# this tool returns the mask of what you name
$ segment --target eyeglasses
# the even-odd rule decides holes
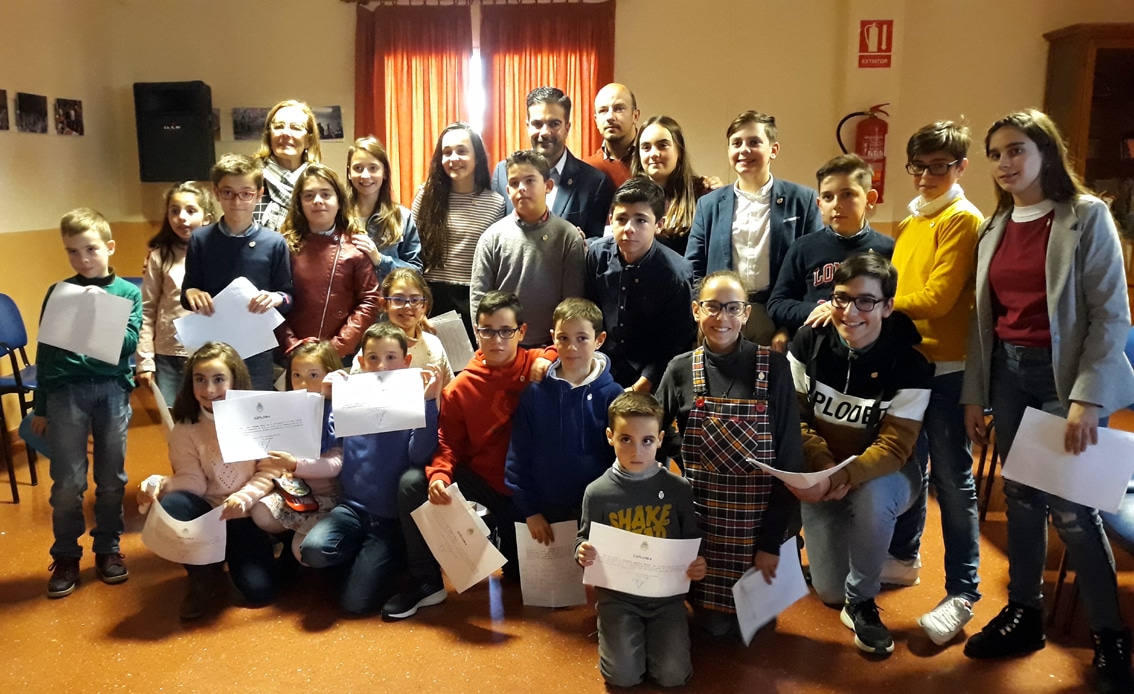
[[[223,200],[228,201],[235,199],[245,202],[249,202],[255,199],[258,191],[246,190],[241,190],[239,191],[227,188],[218,190],[219,197]]]
[[[841,310],[846,309],[853,303],[858,311],[866,313],[873,311],[876,305],[888,300],[884,298],[878,298],[862,295],[855,297],[841,293],[834,293],[830,295],[829,299],[836,308]]]
[[[514,327],[510,327],[495,329],[484,327],[478,327],[474,330],[479,337],[486,340],[498,336],[502,339],[506,340],[510,340],[518,333],[519,329]]]
[[[718,316],[722,310],[730,316],[735,317],[742,315],[749,303],[744,301],[734,301],[723,303],[713,300],[697,301],[697,304],[710,316]]]
[[[269,125],[270,130],[277,133],[287,131],[297,134],[306,134],[308,130],[305,124],[274,122]]]
[[[427,300],[422,297],[409,297],[395,296],[386,298],[387,303],[395,309],[400,309],[404,308],[408,305],[415,310],[424,306]]]
[[[950,168],[960,163],[960,160],[956,160],[947,163],[943,162],[935,162],[928,165],[914,162],[907,163],[906,170],[910,175],[922,175],[928,170],[930,174],[937,176],[945,175]]]

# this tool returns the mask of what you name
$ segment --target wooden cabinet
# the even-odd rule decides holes
[[[1078,24],[1045,34],[1049,44],[1048,66],[1044,108],[1063,132],[1074,167],[1089,187],[1110,201],[1117,220],[1126,240],[1124,245],[1129,253],[1129,240],[1134,238],[1134,24]],[[1127,260],[1128,290],[1134,310],[1134,277],[1128,255]]]

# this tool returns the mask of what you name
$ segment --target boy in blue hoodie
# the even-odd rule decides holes
[[[580,298],[567,298],[554,310],[551,337],[560,357],[550,368],[544,380],[533,384],[523,392],[513,420],[513,429],[505,467],[505,480],[534,540],[548,545],[554,540],[550,524],[580,518],[583,494],[587,486],[612,465],[614,456],[606,441],[607,411],[610,404],[624,390],[613,380],[607,356],[597,351],[605,339],[602,313],[593,302]]]
[[[426,424],[423,428],[361,435],[342,438],[343,464],[339,477],[343,501],[315,525],[301,544],[300,551],[303,563],[316,568],[346,565],[340,601],[343,610],[360,615],[372,613],[382,606],[381,600],[392,577],[409,562],[410,568],[422,564],[435,567],[431,554],[414,522],[400,513],[398,493],[401,477],[414,469],[421,470],[432,457],[438,442],[438,398],[441,378],[427,367],[428,380],[425,392]],[[364,334],[361,361],[362,372],[376,372],[407,368],[410,363],[407,338],[402,330],[390,322],[372,325]],[[442,586],[429,604],[444,601],[446,594]]]

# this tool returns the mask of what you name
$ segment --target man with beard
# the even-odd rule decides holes
[[[630,177],[630,167],[638,131],[637,125],[640,114],[634,94],[623,84],[613,83],[603,87],[595,97],[594,112],[595,123],[603,139],[599,150],[583,160],[607,175],[611,180],[612,186],[616,189]]]
[[[527,126],[532,148],[546,158],[551,167],[551,180],[555,183],[547,198],[547,204],[552,214],[563,218],[583,231],[587,237],[599,237],[603,235],[613,195],[613,186],[605,174],[575,157],[566,149],[566,138],[570,130],[571,100],[560,89],[552,87],[538,87],[527,94]],[[505,162],[501,161],[496,167],[493,176],[493,189],[507,198],[507,174]],[[512,212],[512,204],[507,204],[508,213]]]

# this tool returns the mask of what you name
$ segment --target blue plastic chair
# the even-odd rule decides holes
[[[25,325],[19,310],[15,303],[8,295],[0,294],[0,358],[8,357],[12,374],[0,377],[0,395],[15,394],[19,400],[22,418],[27,416],[33,405],[31,397],[37,385],[36,366],[30,363],[25,352],[28,339]],[[14,503],[19,502],[14,470],[13,454],[6,419],[0,406],[0,426],[3,430],[4,450]],[[35,451],[28,446],[27,455],[32,486],[38,485]]]

